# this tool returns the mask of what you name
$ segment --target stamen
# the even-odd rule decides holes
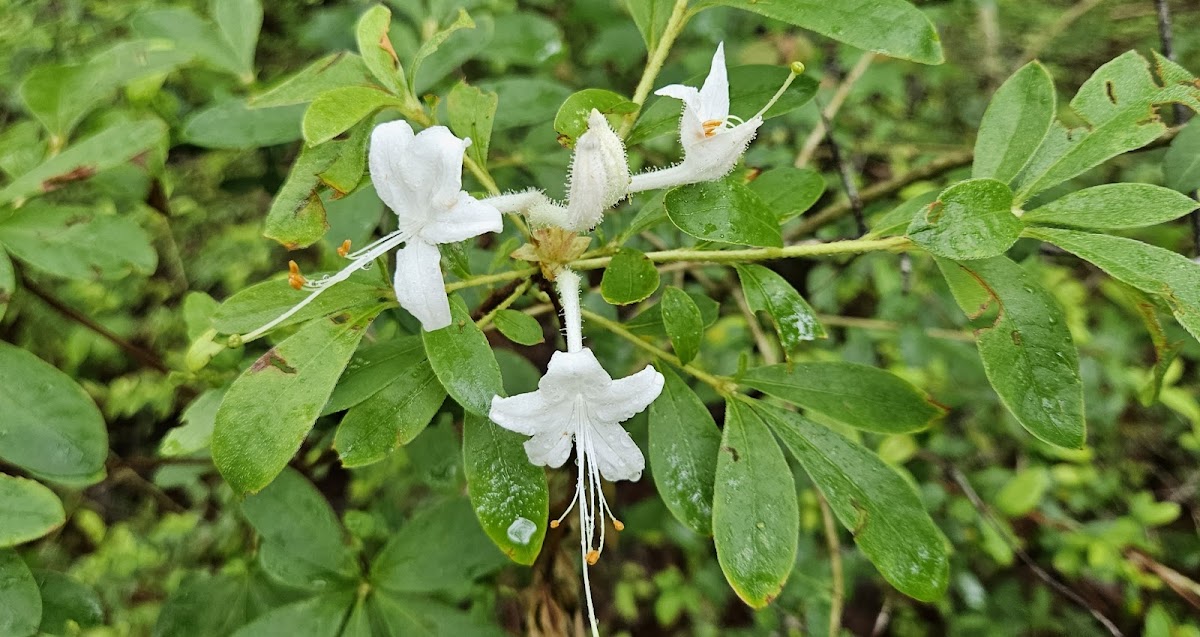
[[[612,520],[615,530],[619,532],[624,530],[625,526],[622,521],[614,517]]]
[[[548,526],[552,529],[557,529],[560,525],[561,524],[559,520],[552,520]],[[569,512],[569,508],[568,510],[563,513]]]
[[[289,260],[289,271],[288,280],[290,287],[298,291],[302,289],[308,282],[306,278],[300,273],[299,266],[294,260]]]
[[[349,254],[351,246],[351,239],[346,239],[336,250],[338,255],[344,258]]]
[[[725,122],[721,120],[716,120],[714,119],[705,121],[702,125],[705,137],[711,137],[723,126]]]
[[[780,88],[767,104],[754,116],[760,119],[783,95],[793,82],[796,77],[804,71],[804,66],[798,63],[792,63],[789,67],[790,72],[788,77]]]
[[[585,559],[588,565],[595,565],[598,561],[600,556],[600,552],[594,549],[592,549],[586,553]]]

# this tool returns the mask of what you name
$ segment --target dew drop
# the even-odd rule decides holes
[[[528,545],[530,541],[538,526],[532,521],[523,517],[517,517],[508,528],[506,532],[508,538],[514,542],[523,545]]]

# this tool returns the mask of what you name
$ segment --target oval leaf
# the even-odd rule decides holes
[[[471,146],[466,150],[467,155],[481,165],[486,165],[492,131],[499,100],[496,93],[470,86],[461,81],[450,91],[446,101],[449,126],[454,133],[460,137],[471,139]]]
[[[131,218],[111,215],[97,215],[91,208],[70,206],[51,207],[41,202],[24,207],[0,223],[0,242],[18,259],[55,276],[83,280],[112,280],[135,274],[150,275],[156,270],[157,254],[152,246],[150,235]]]
[[[486,337],[473,321],[463,301],[456,296],[451,296],[452,323],[448,327],[429,332],[421,332],[429,362],[438,378],[450,396],[466,410],[479,415],[487,415],[494,396],[504,394],[503,383],[495,356]]]
[[[994,179],[1006,184],[1011,183],[1029,161],[1047,134],[1056,116],[1056,96],[1053,80],[1046,69],[1036,60],[1018,70],[996,91],[982,119],[975,147],[972,177]]]
[[[1089,229],[1123,229],[1155,225],[1176,219],[1200,207],[1200,203],[1189,197],[1169,189],[1148,184],[1128,183],[1116,183],[1103,185],[1076,191],[1025,213],[1022,219],[1026,222]]]
[[[706,406],[689,386],[667,367],[658,366],[666,380],[662,394],[649,408],[649,458],[656,487],[665,504],[677,520],[698,534],[713,535],[712,522],[713,490],[722,435]]]
[[[683,364],[687,364],[697,356],[704,331],[704,320],[700,310],[690,296],[680,288],[669,286],[664,291],[661,302],[661,314],[665,329],[671,341],[674,352]]]
[[[49,489],[35,481],[0,473],[0,547],[9,547],[36,539],[61,526],[65,520],[65,514],[61,503],[56,495]]]
[[[238,292],[224,301],[216,310],[213,316],[213,327],[223,334],[240,334],[252,331],[276,318],[305,298],[310,292],[293,290],[286,280],[281,279],[259,283]],[[277,329],[343,311],[360,309],[389,299],[392,292],[390,287],[384,287],[378,276],[368,273],[354,273],[346,280],[331,287],[304,308],[279,325]]]
[[[786,355],[789,359],[800,350],[806,342],[827,336],[814,311],[787,280],[774,271],[760,265],[744,264],[736,267],[748,306],[755,312],[765,312],[771,319],[778,333]]]
[[[568,146],[573,146],[575,140],[588,129],[588,117],[593,109],[605,115],[622,115],[636,111],[638,106],[626,98],[614,92],[602,89],[585,89],[571,95],[563,102],[554,119],[554,130],[560,135],[560,141],[565,141]]]
[[[504,309],[496,313],[494,320],[497,329],[510,340],[518,344],[529,346],[544,342],[544,337],[541,324],[534,318],[522,312],[508,309]]]
[[[788,166],[773,169],[763,172],[748,185],[777,216],[780,224],[800,215],[811,208],[820,199],[826,188],[826,183],[820,173],[814,170],[797,168]]]
[[[34,577],[22,559],[11,549],[0,549],[0,635],[11,636],[26,636],[35,634],[38,630],[42,613],[42,600]]]
[[[319,145],[336,137],[379,109],[388,106],[398,106],[402,104],[399,99],[380,90],[371,87],[352,86],[338,88],[322,93],[310,103],[304,114],[302,128],[304,138],[309,146]]]
[[[646,299],[656,291],[660,282],[659,274],[653,263],[640,251],[630,248],[621,248],[613,257],[604,273],[601,284],[601,293],[605,300],[614,305],[626,305],[639,302]]]
[[[276,608],[262,615],[233,633],[231,637],[339,637],[345,618],[355,603],[356,595],[353,590],[329,592],[315,597],[311,597]]]
[[[446,397],[446,392],[426,360],[421,360],[404,370],[386,387],[349,410],[339,426],[333,443],[345,467],[364,466],[384,459],[394,450],[408,443],[421,433],[439,410]]]
[[[389,8],[381,4],[376,4],[363,13],[356,26],[356,42],[365,66],[382,85],[394,93],[400,93],[405,84],[404,73],[388,34],[390,29],[391,12]]]
[[[1163,169],[1166,186],[1181,192],[1194,192],[1200,189],[1200,125],[1195,124],[1198,120],[1192,120],[1173,140],[1164,157]]]
[[[545,470],[530,463],[524,448],[525,437],[502,428],[479,416],[468,414],[465,419],[463,434],[463,455],[469,495],[477,518],[484,531],[500,550],[516,563],[531,565],[540,552],[547,528],[549,496]]]
[[[714,182],[705,182],[683,186],[671,190],[664,196],[664,206],[671,221],[683,232],[700,239],[761,247],[783,247],[782,238],[777,217],[758,196],[746,186],[733,179]]]
[[[42,598],[42,616],[39,630],[40,634],[61,635],[71,634],[68,627],[71,621],[84,629],[102,625],[105,618],[103,605],[95,590],[84,584],[64,574],[42,570],[33,572]]]
[[[1005,184],[991,179],[974,179],[958,183],[943,191],[939,198],[915,216],[908,229],[908,235],[916,242],[933,254],[955,260],[981,259],[1002,254],[1016,242],[1022,229],[1022,222],[1013,212],[1013,194]]]

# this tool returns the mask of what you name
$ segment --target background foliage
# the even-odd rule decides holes
[[[571,538],[552,531],[532,569],[513,564],[492,546],[466,500],[467,454],[489,452],[478,422],[450,408],[423,355],[415,324],[401,315],[366,336],[352,366],[408,369],[404,382],[430,387],[413,406],[434,420],[395,451],[347,438],[355,406],[391,378],[344,378],[329,402],[308,398],[321,417],[288,469],[266,489],[241,501],[216,472],[208,448],[217,409],[231,382],[265,347],[228,348],[217,336],[255,328],[276,310],[217,305],[296,259],[306,272],[334,268],[342,240],[366,243],[385,213],[369,187],[356,191],[355,168],[303,147],[300,138],[364,145],[366,126],[338,128],[304,116],[309,100],[278,82],[342,50],[360,50],[355,28],[368,3],[268,3],[258,34],[254,2],[9,1],[0,42],[0,171],[0,336],[0,546],[0,591],[0,635],[57,634],[117,635],[558,634],[574,629],[579,594]],[[949,414],[927,431],[856,432],[823,418],[909,477],[952,547],[947,594],[924,604],[893,591],[843,531],[832,561],[817,491],[798,462],[798,548],[787,586],[765,610],[748,610],[726,583],[711,542],[688,528],[689,511],[668,510],[649,476],[612,492],[628,530],[593,571],[602,623],[610,634],[715,635],[824,634],[831,604],[844,604],[844,631],[857,635],[1101,634],[1101,616],[1129,635],[1195,636],[1200,574],[1198,343],[1172,322],[1160,324],[1147,298],[1074,257],[1023,239],[1008,253],[1065,309],[1064,322],[1078,347],[1089,437],[1080,451],[1051,447],[1026,433],[993,391],[969,330],[991,324],[965,318],[933,258],[877,253],[851,258],[662,271],[662,304],[639,306],[659,285],[597,277],[589,308],[663,342],[717,374],[765,361],[747,354],[775,337],[771,325],[746,318],[769,307],[779,278],[800,290],[828,337],[809,342],[779,326],[779,341],[797,366],[840,360],[888,369],[934,396]],[[947,0],[915,3],[938,27],[947,63],[936,67],[872,55],[759,14],[718,7],[696,15],[668,57],[659,85],[702,75],[717,41],[725,41],[732,65],[804,63],[821,105],[840,105],[831,125],[840,161],[819,135],[816,101],[766,123],[744,164],[764,171],[750,184],[783,220],[787,239],[841,239],[857,234],[841,180],[844,167],[860,189],[868,226],[879,231],[950,183],[975,176],[1011,180],[1004,164],[968,167],[983,111],[1005,78],[1036,56],[1054,79],[1060,105],[1100,66],[1129,50],[1161,47],[1151,0],[1044,2]],[[474,109],[494,91],[498,103],[490,141],[469,151],[505,187],[561,185],[569,156],[558,139],[580,125],[554,119],[566,97],[582,88],[630,93],[670,3],[429,0],[392,2],[391,42],[404,62],[466,9],[474,26],[453,32],[420,66],[404,69],[416,95],[439,95],[444,109]],[[1197,189],[1200,129],[1192,125],[1167,144],[1118,157],[1049,194],[1122,181]],[[488,333],[509,394],[530,389],[553,348],[554,318],[505,310]],[[631,220],[673,214],[672,198],[638,200],[600,229],[642,252],[691,241],[666,223],[642,234]],[[650,105],[633,136],[632,165],[663,165],[674,158],[671,107]],[[733,406],[727,419],[717,394],[697,385],[703,405],[688,402],[671,376],[666,390],[676,411],[704,425],[705,406],[740,435],[754,436],[757,419],[785,418]],[[1182,66],[1200,70],[1200,11],[1175,1],[1175,47]],[[448,258],[453,273],[485,272],[520,244],[502,236]],[[1183,254],[1193,249],[1183,220],[1124,233]],[[609,369],[631,369],[642,355],[624,342],[597,331],[588,338]],[[909,226],[908,232],[941,257],[962,258],[953,237]],[[395,105],[375,94],[328,98],[330,113]],[[558,512],[569,498],[569,476],[550,474],[549,510]],[[378,297],[376,279],[364,276],[344,298]],[[321,176],[328,189],[287,179],[294,165]],[[629,425],[642,448],[656,433],[640,415]],[[770,395],[770,368],[759,368],[746,382]],[[1043,230],[1046,239],[1077,253],[1061,230]],[[745,314],[727,292],[739,283],[747,290]],[[781,437],[802,462],[803,435]],[[295,253],[262,238],[266,234],[307,248]],[[284,225],[272,207],[306,212]],[[845,600],[831,596],[833,578],[844,578]],[[463,294],[473,309],[488,295],[472,289]],[[662,320],[692,326],[663,335]]]

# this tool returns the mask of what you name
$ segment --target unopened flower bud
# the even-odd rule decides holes
[[[623,143],[600,112],[593,109],[588,119],[589,129],[578,138],[572,162],[565,229],[577,231],[589,230],[599,223],[605,211],[615,205],[627,195],[630,183],[630,175]]]

